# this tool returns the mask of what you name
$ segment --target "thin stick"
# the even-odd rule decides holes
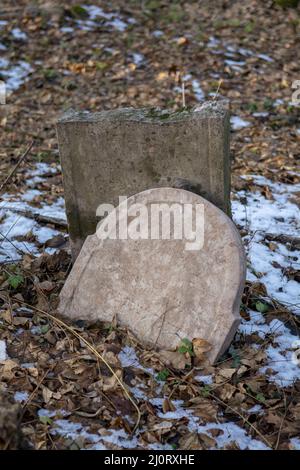
[[[182,82],[182,105],[184,109],[186,107],[185,92],[185,83],[183,79]]]
[[[237,415],[254,430],[257,434],[271,449],[273,448],[269,441],[265,438],[259,430],[240,413],[222,400],[212,393],[210,392],[207,393],[218,402],[229,409],[234,413]]]
[[[223,81],[221,78],[219,81],[217,90],[213,98],[213,101],[216,100],[217,97],[219,93],[219,91]]]
[[[66,324],[66,323],[47,312],[31,305],[15,297],[12,297],[15,301],[24,305],[36,311],[49,318],[57,324],[66,329],[78,339],[85,344],[88,349],[98,358],[104,363],[120,385],[129,401],[132,403],[137,412],[137,419],[134,427],[131,433],[134,433],[138,427],[141,417],[141,413],[137,405],[134,400],[131,396],[126,387],[117,375],[109,364],[99,352],[82,336],[70,326]]]
[[[30,151],[34,143],[34,141],[32,141],[29,145],[26,150],[23,154],[19,159],[17,163],[1,185],[0,188],[0,192],[1,192],[13,175],[22,162],[26,157]]]

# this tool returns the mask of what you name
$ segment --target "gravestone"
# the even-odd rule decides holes
[[[147,346],[165,350],[175,350],[183,338],[205,340],[212,346],[207,357],[212,363],[226,350],[233,338],[240,320],[239,309],[242,291],[245,280],[245,260],[243,246],[238,232],[230,218],[222,211],[202,197],[186,190],[170,188],[153,188],[134,195],[114,209],[99,223],[96,234],[88,236],[61,293],[59,310],[61,314],[74,320],[81,319],[88,322],[117,320],[122,325],[127,327]]]
[[[76,258],[87,235],[94,234],[97,223],[96,210],[100,203],[118,204],[118,196],[129,196],[146,189],[164,186],[187,189],[201,195],[230,215],[230,170],[229,147],[229,113],[224,105],[214,102],[209,102],[192,111],[170,112],[153,109],[135,109],[129,108],[95,113],[70,111],[57,122],[57,130],[64,182],[66,207],[73,258]]]

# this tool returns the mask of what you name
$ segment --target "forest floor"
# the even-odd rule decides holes
[[[300,78],[299,44],[300,9],[280,9],[270,1],[165,1],[161,0],[94,2],[78,6],[78,1],[56,2],[3,1],[0,13],[0,78],[6,82],[7,104],[0,106],[1,201],[0,206],[0,391],[10,407],[17,407],[21,433],[12,437],[3,428],[0,432],[0,447],[28,446],[37,449],[115,449],[119,448],[178,449],[300,449],[300,367],[299,363],[300,289],[300,243],[299,232],[300,210],[300,110],[292,101],[292,82]],[[228,352],[214,367],[200,366],[188,351],[183,355],[186,368],[166,367],[156,352],[145,350],[132,335],[115,324],[85,328],[83,322],[72,325],[73,331],[48,316],[55,311],[59,292],[71,267],[63,195],[62,179],[55,128],[56,119],[68,108],[98,110],[129,106],[179,109],[182,103],[181,80],[185,82],[186,106],[193,106],[205,99],[229,99],[231,108],[232,206],[233,218],[243,238],[248,260],[247,281],[241,307],[242,323]],[[33,140],[33,145],[12,176],[6,179]],[[116,375],[112,376],[99,354],[111,365]],[[119,383],[117,377],[126,385],[130,399]]]

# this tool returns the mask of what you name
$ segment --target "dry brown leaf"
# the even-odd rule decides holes
[[[5,361],[0,361],[0,369],[2,364],[2,370],[0,374],[2,380],[11,380],[15,375],[16,374],[12,371],[17,367],[19,367],[19,365],[14,361],[10,359],[6,359]]]
[[[194,338],[192,341],[193,346],[193,350],[196,358],[200,361],[206,360],[205,359],[206,357],[206,353],[210,351],[212,347],[212,346],[209,342],[204,339],[198,338]]]
[[[185,355],[180,353],[177,351],[167,351],[161,350],[160,353],[160,358],[164,364],[178,370],[185,369],[186,365],[190,365],[191,364],[191,360],[190,356],[186,357]]]
[[[48,387],[42,385],[41,387],[42,389],[42,393],[43,399],[46,404],[51,400],[53,393]]]
[[[172,412],[176,411],[176,409],[172,402],[167,398],[165,398],[163,404],[162,409],[163,407],[163,412],[166,413],[172,411]]]
[[[225,383],[223,386],[218,389],[218,396],[219,396],[221,400],[226,402],[230,400],[235,392],[236,390],[236,388],[230,384],[229,383]]]
[[[189,450],[202,450],[203,448],[199,440],[198,434],[194,432],[184,434],[180,439],[179,442],[180,449]]]

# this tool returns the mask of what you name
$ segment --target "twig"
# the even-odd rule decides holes
[[[215,94],[213,98],[213,101],[215,101],[218,96],[220,88],[222,84],[223,80],[221,79],[220,78],[218,85],[218,87]]]
[[[0,192],[1,192],[8,182],[15,172],[22,162],[26,157],[30,151],[34,143],[34,141],[32,141],[29,145],[26,150],[20,158],[15,166],[9,174],[1,185],[0,188]]]
[[[207,393],[218,402],[224,406],[225,406],[238,416],[254,430],[257,434],[271,449],[273,448],[269,441],[267,440],[259,430],[240,413],[222,400],[212,393],[210,392]]]
[[[41,214],[37,212],[32,211],[28,209],[10,208],[10,206],[2,208],[8,210],[26,217],[31,218],[37,221],[38,222],[45,223],[49,223],[60,227],[67,228],[67,223],[65,220],[55,217]]]
[[[184,108],[186,107],[185,92],[185,83],[183,79],[182,82],[182,107]]]
[[[134,433],[138,427],[141,417],[141,413],[137,405],[134,400],[131,396],[126,387],[112,368],[102,355],[81,335],[70,326],[61,320],[57,318],[53,315],[45,311],[31,305],[13,296],[12,298],[17,302],[22,304],[32,309],[49,318],[57,324],[69,331],[72,334],[83,343],[84,343],[89,350],[99,359],[103,362],[115,378],[123,390],[125,394],[128,399],[133,405],[137,412],[137,419],[134,427],[131,433]]]

